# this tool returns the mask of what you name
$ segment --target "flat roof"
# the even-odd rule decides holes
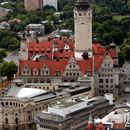
[[[88,99],[87,95],[86,97],[83,98],[83,97],[78,98],[74,99],[73,98],[66,101],[56,103],[58,104],[54,106],[48,108],[48,112],[46,113],[55,114],[63,117],[67,117],[65,116],[67,115],[74,112],[84,108],[87,107],[93,106],[93,105],[98,103],[99,102],[103,102],[105,101],[105,97],[102,97],[98,96],[100,97],[95,97],[91,99]]]
[[[77,86],[79,87],[72,87],[64,89],[64,91],[69,92],[73,92],[81,90],[87,89],[91,88],[91,86],[81,86],[83,87]],[[89,91],[90,90],[88,90],[88,91]]]
[[[27,98],[39,95],[45,93],[46,93],[46,91],[41,89],[29,88],[24,88],[20,89],[17,95],[15,96],[19,98],[23,98],[27,97]]]

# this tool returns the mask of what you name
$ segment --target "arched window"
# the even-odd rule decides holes
[[[18,116],[18,113],[15,113],[15,116]]]
[[[79,12],[79,16],[82,16],[81,12],[80,14]]]
[[[5,123],[8,124],[8,118],[5,118]]]
[[[15,118],[15,123],[18,124],[18,118]]]
[[[9,114],[5,113],[6,116],[9,116],[7,115]]]

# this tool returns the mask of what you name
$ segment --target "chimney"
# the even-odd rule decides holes
[[[39,43],[39,39],[37,37],[36,39],[36,43]]]
[[[51,39],[52,38],[48,37],[48,41],[51,41]]]
[[[36,62],[40,61],[38,60],[40,59],[36,58]]]

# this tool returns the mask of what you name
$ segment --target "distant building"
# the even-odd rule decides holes
[[[69,130],[73,129],[82,130],[86,130],[87,128],[88,119],[90,114],[91,113],[93,117],[99,116],[97,117],[103,117],[113,109],[114,105],[109,103],[110,100],[108,100],[103,97],[95,97],[93,98],[88,100],[87,98],[84,98],[70,99],[63,102],[60,102],[56,105],[55,105],[48,107],[48,111],[44,111],[39,113],[36,117],[37,121],[37,130],[58,130]]]
[[[95,70],[94,80],[95,84],[95,95],[104,95],[104,93],[113,93],[114,97],[118,97],[120,89],[119,88],[119,73],[118,58],[116,52],[117,54],[116,50],[116,46],[111,46],[111,45],[108,47],[104,48],[100,46],[97,44],[94,45],[96,46],[92,46],[95,48],[93,52],[94,52],[95,58],[94,56],[95,63],[94,61],[95,66],[99,66],[99,68],[100,69]],[[100,65],[99,65],[100,61],[102,61]],[[99,60],[96,60],[97,59]]]
[[[10,12],[8,11],[13,11],[11,9],[7,9],[0,7],[0,19],[2,19]]]
[[[87,58],[86,60],[82,57],[83,58],[79,60],[75,58],[74,51],[74,44],[72,40],[70,39],[65,40],[60,38],[58,39],[48,39],[48,41],[40,42],[30,42],[27,44],[23,44],[23,46],[21,46],[21,50],[25,50],[23,54],[25,54],[22,59],[30,59],[25,61],[21,60],[19,66],[19,72],[18,74],[19,78],[24,79],[25,82],[29,82],[33,83],[40,82],[48,83],[57,82],[78,82],[78,77],[84,77],[84,75],[89,75],[90,77],[93,76],[94,80],[95,91],[95,95],[104,95],[104,93],[113,93],[116,98],[120,93],[119,84],[119,75],[118,60],[116,50],[116,46],[114,46],[110,45],[109,48],[101,46],[100,44],[96,43],[93,44],[93,58],[89,57],[85,57]],[[46,71],[43,74],[42,71]],[[35,75],[37,74],[37,78]],[[35,73],[34,71],[36,71],[36,74]]]
[[[43,7],[43,0],[24,0],[25,9],[29,11],[34,10],[41,10]]]
[[[127,129],[125,128],[130,129],[130,115],[129,117],[130,113],[130,108],[129,103],[122,103],[124,104],[119,104],[116,106],[115,107],[112,112],[111,112],[107,115],[101,119],[95,119],[95,123],[97,124],[101,122],[103,123],[101,124],[103,124],[105,128],[109,128],[111,130],[112,127],[112,130],[125,130]]]
[[[1,22],[0,25],[0,29],[10,29],[10,24],[6,22]]]
[[[43,0],[43,6],[50,5],[48,6],[53,6],[57,11],[58,9],[58,4],[57,0]]]
[[[29,34],[36,33],[38,35],[42,35],[42,37],[45,33],[45,26],[42,24],[30,24],[28,25],[27,25],[25,29],[26,29],[28,35]]]

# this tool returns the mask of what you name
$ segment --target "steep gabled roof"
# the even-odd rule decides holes
[[[22,71],[25,65],[27,65],[31,71],[33,71],[34,68],[38,70],[39,72],[43,67],[45,64],[50,70],[50,76],[54,76],[55,75],[55,71],[58,70],[61,74],[63,72],[65,67],[67,63],[67,61],[65,60],[60,60],[60,62],[58,62],[55,60],[46,60],[42,61],[20,61],[19,71],[19,75],[22,75]],[[33,72],[31,72],[31,74],[32,76]]]

